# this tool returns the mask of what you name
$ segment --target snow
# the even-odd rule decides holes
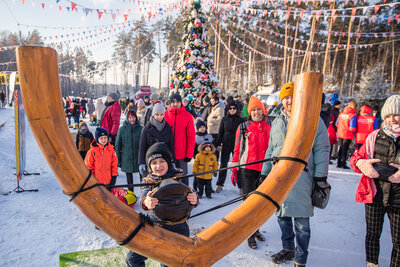
[[[26,154],[27,158],[26,171],[31,172],[39,172],[40,176],[24,176],[21,181],[21,186],[25,189],[39,189],[38,192],[11,193],[7,195],[0,195],[0,259],[0,266],[58,266],[60,254],[71,252],[113,247],[117,246],[114,240],[101,231],[95,229],[93,225],[62,192],[60,186],[40,150],[27,123],[26,128]],[[360,176],[350,170],[337,169],[334,165],[330,165],[329,179],[332,189],[330,202],[325,210],[315,209],[315,215],[311,220],[311,229],[312,233],[307,266],[347,266],[352,267],[365,266],[364,239],[365,232],[364,205],[354,202],[355,192]],[[281,250],[280,230],[274,215],[260,229],[266,237],[266,242],[258,242],[258,250],[249,249],[246,241],[213,266],[277,266],[270,261],[270,256]],[[0,191],[11,191],[16,187],[14,133],[14,112],[12,108],[0,109],[0,124],[7,122],[0,130]],[[194,214],[238,196],[238,189],[231,185],[229,172],[223,192],[213,195],[213,199],[202,199],[200,205],[192,212]],[[190,222],[192,234],[197,233],[220,219],[240,203],[194,218]],[[388,220],[386,216],[381,241],[381,249],[380,262],[381,266],[389,266],[391,249],[391,240]],[[126,183],[125,174],[120,172],[117,184]],[[280,266],[293,266],[292,262]]]

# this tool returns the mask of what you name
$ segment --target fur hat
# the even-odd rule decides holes
[[[400,114],[400,95],[393,95],[386,99],[381,111],[381,115],[382,119],[385,119],[385,117],[391,114]]]
[[[294,84],[293,82],[289,82],[289,83],[284,84],[281,89],[280,92],[280,99],[281,101],[286,97],[291,95],[292,97],[294,93]]]
[[[158,102],[159,98],[158,95],[156,93],[152,93],[150,96],[150,100],[157,100]]]
[[[201,143],[198,147],[198,152],[204,151],[207,146],[209,146],[211,148],[211,152],[214,153],[215,153],[215,148],[213,144],[211,144],[213,143],[209,141],[205,141]]]
[[[95,135],[95,139],[96,143],[98,143],[98,139],[103,136],[107,136],[108,139],[109,134],[108,136],[108,131],[106,129],[102,128],[96,128]]]
[[[175,93],[171,95],[170,98],[171,103],[175,101],[181,102],[182,104],[182,97],[177,93]]]
[[[163,158],[168,164],[168,169],[172,168],[172,160],[171,153],[168,146],[163,142],[153,144],[147,151],[146,156],[146,165],[149,170],[151,169],[150,166],[151,161],[158,158]]]
[[[248,108],[248,113],[250,113],[252,109],[257,108],[255,107],[260,108],[261,108],[264,115],[265,113],[265,109],[263,104],[257,97],[253,96],[251,96],[249,101]]]
[[[110,92],[108,96],[115,100],[116,101],[118,101],[119,97],[120,96],[116,93],[111,92],[111,94]]]
[[[163,105],[160,103],[156,103],[152,109],[152,113],[151,116],[153,117],[155,114],[160,113],[165,113],[165,109]]]

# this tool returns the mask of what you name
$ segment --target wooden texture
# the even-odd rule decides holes
[[[54,49],[40,47],[18,47],[17,52],[17,62],[25,108],[32,130],[41,149],[64,191],[69,192],[77,191],[89,173],[76,150],[67,127],[61,99],[58,75],[57,55]],[[233,211],[193,238],[189,238],[163,229],[157,226],[145,226],[126,247],[170,266],[209,266],[217,261],[233,250],[265,222],[276,210],[274,205],[259,195],[251,195]],[[322,75],[315,73],[304,73],[296,76],[293,110],[293,115],[289,123],[287,135],[281,155],[308,160],[318,124],[322,87]],[[97,187],[81,194],[73,201],[89,219],[118,242],[124,240],[136,227],[141,222],[138,214],[102,187]],[[301,163],[283,160],[275,165],[270,174],[258,190],[268,195],[281,204],[287,196],[300,175],[304,167]],[[92,176],[89,181],[88,187],[98,181]]]

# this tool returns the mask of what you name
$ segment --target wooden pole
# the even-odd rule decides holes
[[[291,81],[292,79],[292,75],[294,66],[292,65],[294,65],[294,61],[295,55],[296,45],[299,25],[299,21],[298,19],[296,26],[295,36],[293,45],[293,49],[292,54],[290,70],[288,78],[288,81]]]
[[[358,57],[358,45],[359,39],[358,34],[360,30],[361,22],[361,20],[360,19],[357,30],[357,35],[354,52],[353,55],[353,60],[351,70],[352,77],[350,86],[349,91],[349,96],[352,96],[354,91],[354,87],[356,76],[356,68]]]
[[[310,55],[309,51],[312,44],[313,36],[314,36],[314,32],[316,21],[316,19],[314,15],[312,22],[312,24],[310,32],[310,37],[308,42],[306,51],[303,60],[301,68],[301,72],[303,72],[306,65],[308,60],[310,60],[311,55]]]
[[[329,65],[330,57],[329,50],[330,44],[331,34],[333,22],[333,16],[331,16],[329,24],[328,33],[327,43],[325,53],[324,62],[322,70],[322,73],[325,74],[326,72],[326,67],[328,63]],[[330,6],[330,9],[333,10],[335,5],[335,1],[333,1]]]
[[[348,37],[347,44],[346,55],[345,59],[343,75],[341,84],[340,95],[343,95],[344,93],[344,86],[346,79],[347,81],[346,77],[347,65],[349,56],[350,44],[351,39],[350,35],[353,21],[350,18],[350,23],[348,29]]]
[[[247,88],[248,92],[250,90],[251,74],[252,58],[252,54],[250,50],[249,52],[249,56],[248,71],[248,75]]]
[[[286,16],[285,33],[285,44],[284,51],[283,64],[281,72],[281,78],[282,84],[286,83],[287,79],[286,67],[287,63],[287,30],[287,23],[288,21]]]

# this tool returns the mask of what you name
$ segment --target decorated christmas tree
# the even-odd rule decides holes
[[[190,7],[187,16],[184,21],[184,27],[185,33],[182,38],[183,43],[179,48],[176,70],[172,75],[172,82],[170,86],[172,92],[177,92],[188,98],[191,102],[206,95],[214,95],[220,92],[217,87],[218,82],[214,68],[214,63],[213,54],[210,50],[210,42],[209,38],[206,34],[206,28],[205,26],[206,18],[201,9],[201,4],[199,0],[195,0]]]

